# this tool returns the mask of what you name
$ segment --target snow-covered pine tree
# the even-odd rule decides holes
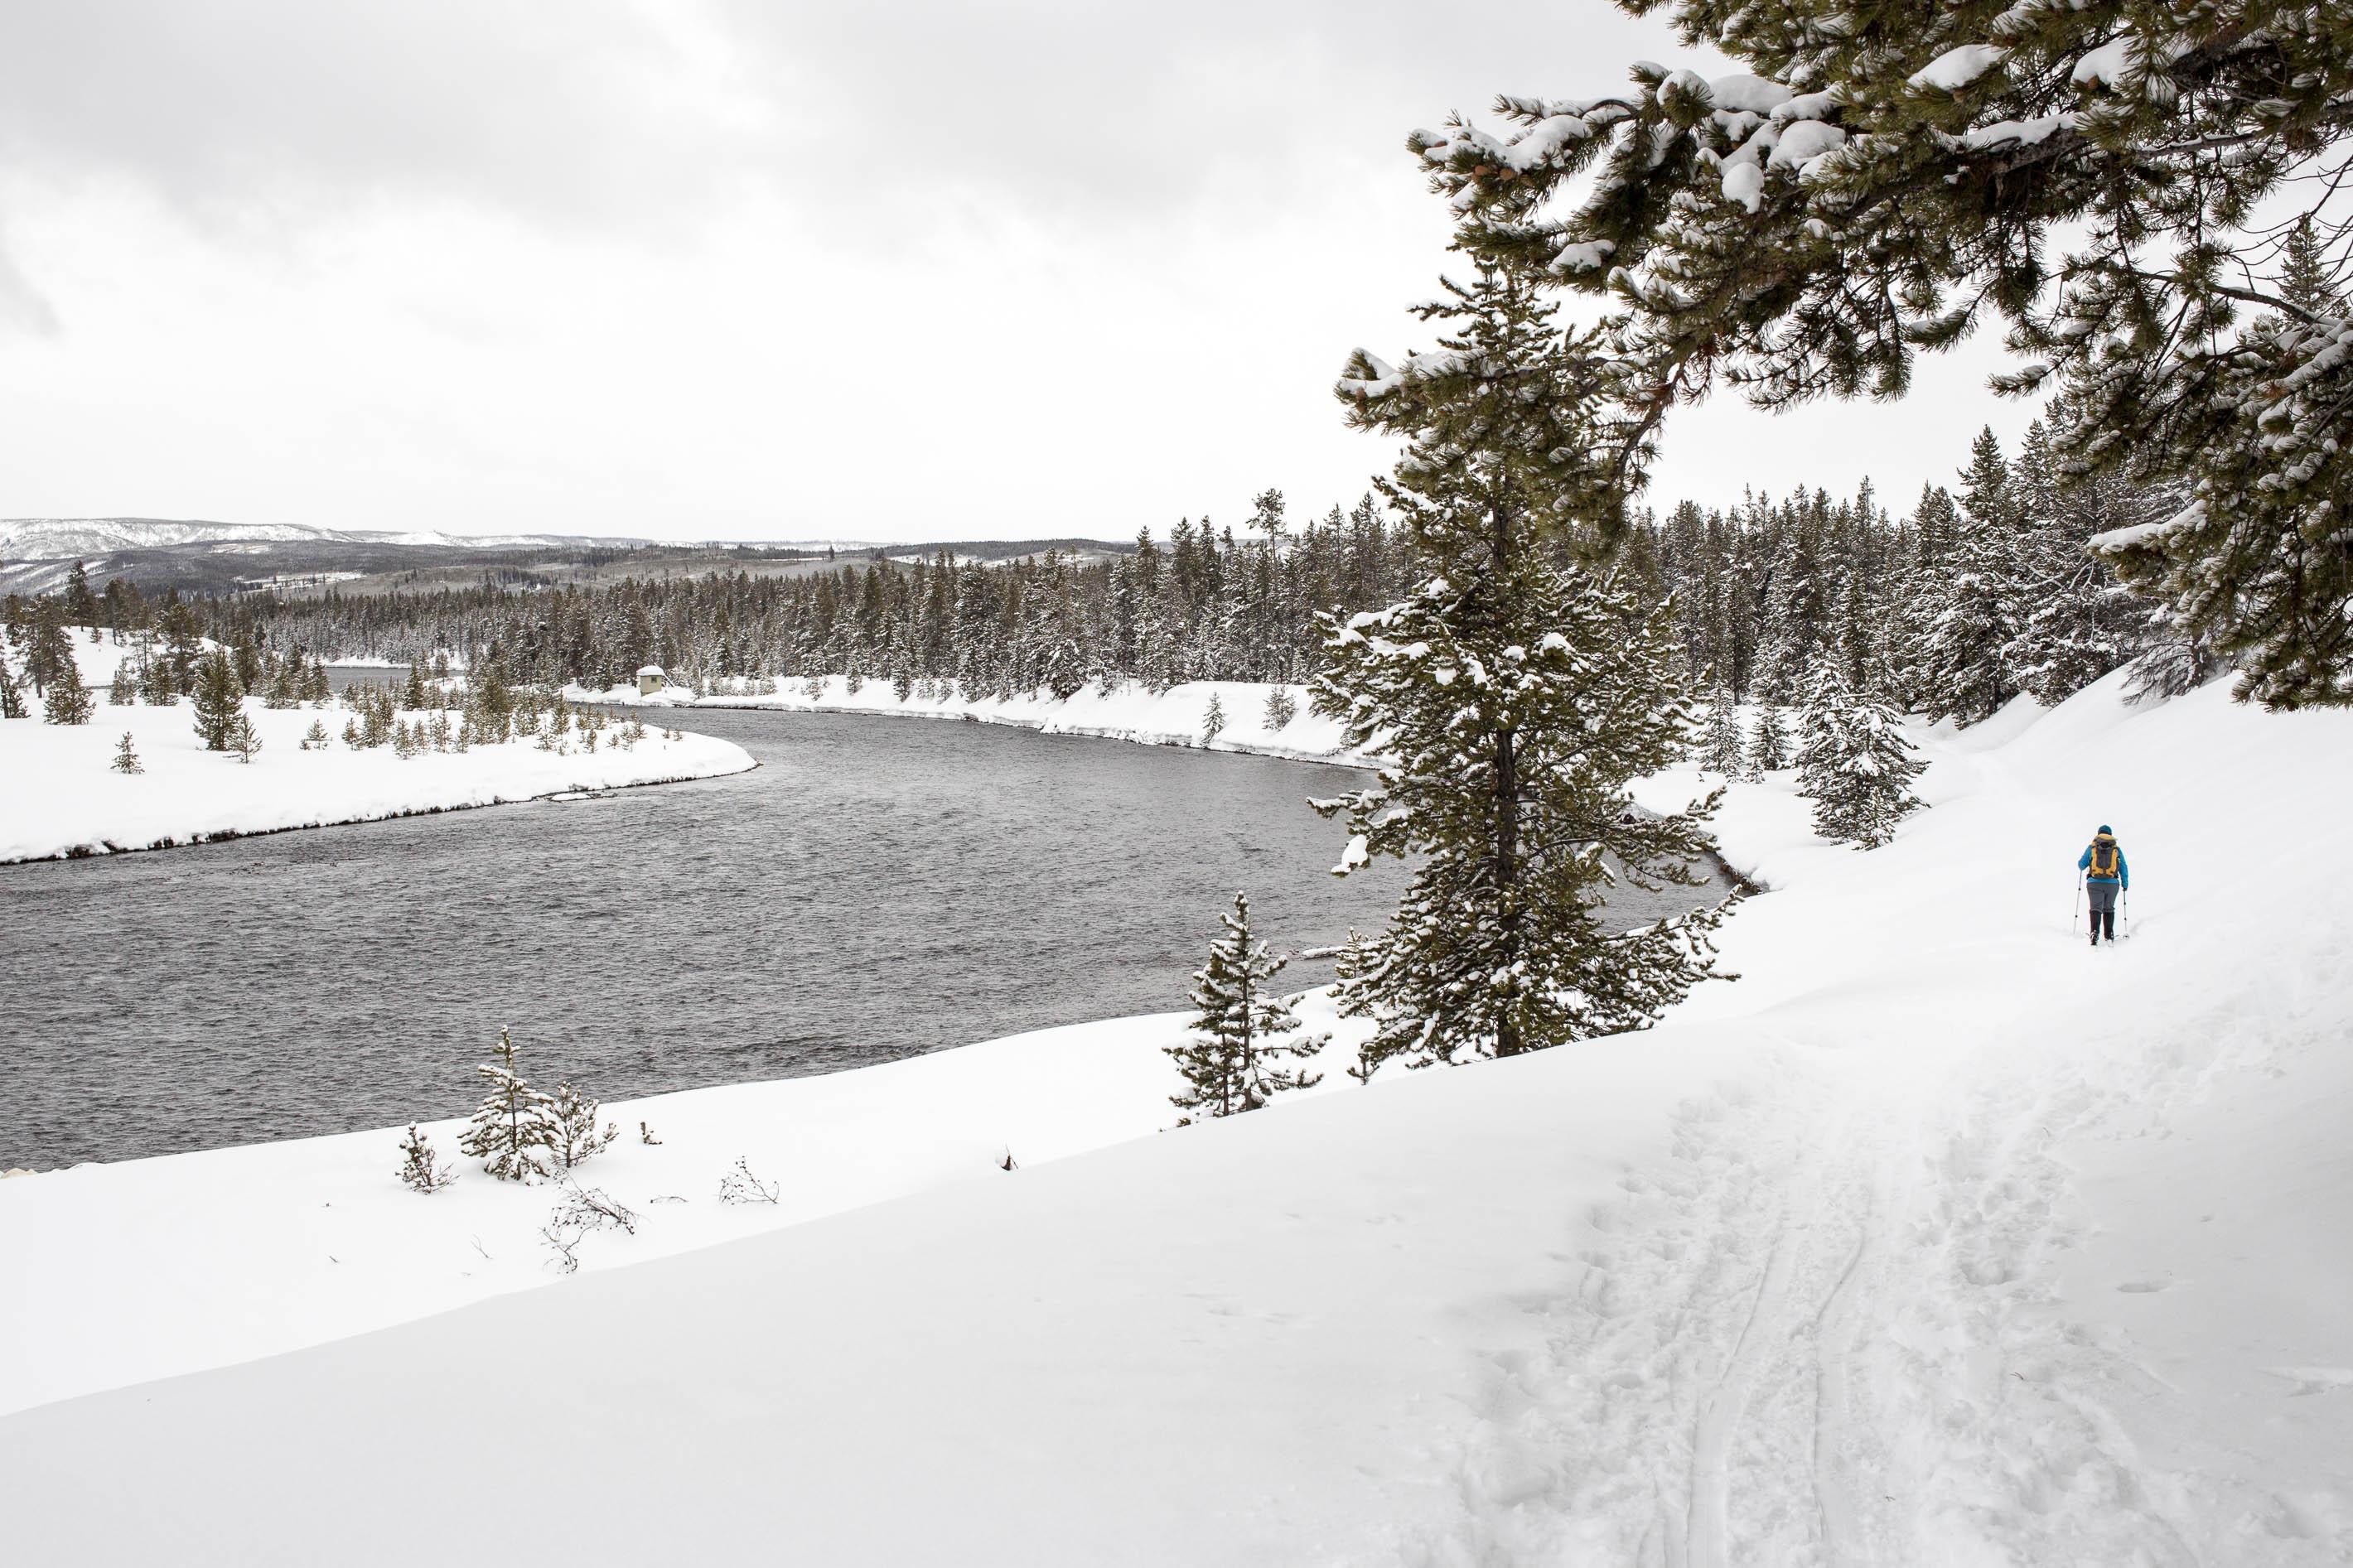
[[[1783,770],[1791,765],[1793,744],[1780,710],[1775,704],[1766,703],[1759,706],[1757,722],[1752,732],[1746,760],[1750,776],[1760,778],[1766,773]]]
[[[207,750],[218,752],[229,750],[232,726],[242,714],[243,685],[227,653],[217,649],[203,657],[195,667],[194,701],[194,727]]]
[[[1718,683],[1710,697],[1708,716],[1703,731],[1698,761],[1702,769],[1729,780],[1744,771],[1746,752],[1736,704],[1728,687]]]
[[[241,708],[228,726],[226,749],[237,754],[241,764],[249,765],[263,746],[262,739],[249,714],[244,712]]]
[[[1415,1065],[1535,1050],[1580,1037],[1643,1026],[1713,970],[1714,909],[1617,932],[1600,916],[1613,870],[1641,886],[1694,885],[1713,799],[1691,811],[1650,817],[1634,809],[1625,785],[1675,761],[1692,738],[1668,608],[1640,608],[1594,565],[1621,525],[1625,475],[1605,450],[1611,363],[1597,335],[1564,339],[1529,281],[1488,267],[1417,311],[1448,327],[1436,350],[1389,366],[1359,351],[1337,390],[1356,426],[1407,437],[1409,448],[1380,489],[1398,510],[1426,579],[1412,595],[1377,613],[1323,617],[1329,637],[1314,689],[1318,710],[1340,721],[1345,744],[1385,755],[1375,784],[1315,806],[1346,817],[1353,837],[1340,870],[1384,855],[1418,861],[1410,887],[1385,931],[1351,945],[1337,991],[1344,1011],[1376,1020],[1366,1066],[1400,1055]]]
[[[79,725],[89,722],[96,706],[89,691],[83,687],[69,641],[57,654],[44,699],[46,722],[58,725]]]
[[[597,1125],[599,1103],[580,1094],[568,1081],[561,1081],[547,1101],[548,1147],[559,1163],[567,1170],[580,1164],[609,1146],[617,1136],[617,1123],[607,1123],[600,1130]]]
[[[2008,658],[2023,622],[2020,570],[2020,515],[2007,465],[1990,427],[1984,428],[1974,444],[1970,466],[1964,471],[1963,529],[1942,604],[1926,649],[1927,713],[1938,718],[1952,717],[1964,728],[1989,717],[2018,693]]]
[[[1270,687],[1264,711],[1264,728],[1271,732],[1283,730],[1296,718],[1298,705],[1296,698],[1288,685],[1278,683]]]
[[[488,1089],[459,1141],[462,1152],[484,1161],[486,1171],[496,1179],[527,1182],[549,1173],[554,1136],[550,1097],[532,1088],[516,1068],[518,1052],[503,1026],[495,1051],[498,1062],[478,1065],[477,1071]]]
[[[1321,1048],[1325,1037],[1307,1037],[1286,1000],[1265,986],[1288,961],[1271,956],[1266,943],[1252,936],[1246,895],[1237,892],[1232,912],[1220,917],[1226,932],[1212,944],[1207,964],[1194,975],[1192,1038],[1165,1048],[1185,1079],[1186,1089],[1171,1100],[1187,1117],[1222,1117],[1261,1108],[1277,1092],[1313,1086],[1322,1076],[1282,1064],[1305,1060]]]
[[[322,751],[329,749],[331,741],[322,721],[314,720],[301,742],[301,749],[306,751]]]
[[[1202,738],[1204,746],[1213,743],[1227,726],[1228,720],[1222,706],[1220,694],[1213,691],[1204,715]]]
[[[111,706],[135,706],[138,695],[132,663],[127,658],[119,659],[108,689],[108,700]]]
[[[421,1194],[429,1195],[453,1184],[459,1179],[452,1166],[438,1157],[417,1124],[411,1123],[400,1146],[403,1163],[396,1173],[404,1184]]]
[[[111,770],[123,774],[134,774],[143,773],[143,765],[135,752],[132,732],[126,731],[121,734],[113,758],[110,764]]]
[[[1798,759],[1801,795],[1813,801],[1813,824],[1817,836],[1869,849],[1891,840],[1902,817],[1923,807],[1910,783],[1926,766],[1902,733],[1893,712],[1875,699],[1852,691],[1837,661],[1824,661],[1809,691],[1803,715],[1803,745]]]

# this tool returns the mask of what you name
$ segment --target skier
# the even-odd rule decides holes
[[[2092,945],[2098,946],[2104,925],[2111,943],[2116,940],[2116,913],[2118,893],[2129,885],[2128,865],[2109,825],[2102,825],[2079,860],[2079,869],[2086,874],[2084,884],[2089,892]]]

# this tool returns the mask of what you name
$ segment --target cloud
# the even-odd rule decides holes
[[[1351,345],[1401,351],[1428,336],[1405,312],[1445,263],[1446,218],[1402,149],[1407,132],[1510,92],[1606,89],[1638,56],[1683,57],[1664,27],[1596,0],[1510,0],[1468,19],[1404,0],[1200,1],[1182,5],[761,4],[759,0],[414,0],[344,6],[301,0],[85,0],[12,8],[0,33],[0,331],[16,333],[0,364],[0,514],[146,513],[329,523],[705,536],[1127,534],[1207,510],[1229,521],[1271,483],[1307,509],[1355,499],[1388,448],[1343,429],[1328,388]],[[1913,414],[1736,418],[1727,407],[1670,427],[1658,498],[1827,482],[1869,455],[1892,495],[1958,461]]]

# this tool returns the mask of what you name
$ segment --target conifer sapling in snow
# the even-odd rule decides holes
[[[548,1100],[550,1149],[565,1170],[576,1166],[611,1145],[617,1136],[617,1124],[607,1123],[600,1131],[597,1126],[598,1102],[583,1096],[566,1081],[562,1081]]]
[[[1188,1041],[1165,1047],[1185,1079],[1186,1090],[1171,1098],[1176,1107],[1193,1115],[1220,1117],[1261,1108],[1274,1093],[1314,1086],[1321,1077],[1285,1064],[1313,1057],[1323,1046],[1325,1037],[1306,1037],[1286,1000],[1266,989],[1265,983],[1284,967],[1287,960],[1271,957],[1267,945],[1251,935],[1247,896],[1237,892],[1233,912],[1221,917],[1226,934],[1213,943],[1208,963],[1195,975],[1196,986],[1191,998],[1197,1011]]]
[[[516,1069],[517,1050],[504,1027],[495,1050],[499,1061],[479,1065],[477,1071],[489,1089],[459,1141],[464,1153],[484,1160],[486,1172],[497,1179],[527,1182],[548,1173],[554,1132],[550,1097],[533,1089]]]
[[[137,687],[131,661],[127,658],[119,660],[108,689],[109,704],[112,706],[133,706],[137,700]]]
[[[262,740],[249,715],[240,710],[230,722],[227,734],[227,749],[237,754],[241,763],[249,765],[255,756],[263,747]]]
[[[1297,700],[1288,686],[1278,684],[1270,689],[1265,710],[1264,727],[1270,731],[1278,731],[1287,727],[1297,715]]]
[[[121,737],[113,758],[110,765],[113,771],[125,774],[143,773],[143,765],[135,752],[132,733],[125,731]]]
[[[1804,712],[1804,745],[1799,759],[1800,794],[1814,801],[1813,822],[1817,836],[1870,849],[1891,840],[1901,819],[1924,805],[1911,790],[1911,781],[1926,767],[1899,729],[1893,712],[1882,703],[1852,691],[1837,661],[1826,661],[1817,669]]]
[[[1206,710],[1203,722],[1203,743],[1207,745],[1214,742],[1228,722],[1219,694],[1213,692]]]
[[[439,1159],[417,1124],[411,1123],[400,1147],[404,1163],[396,1173],[402,1182],[417,1192],[428,1195],[456,1182],[458,1177],[453,1168],[446,1162]]]

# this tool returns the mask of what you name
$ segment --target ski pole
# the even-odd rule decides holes
[[[2120,893],[2122,906],[2119,915],[2119,923],[2123,930],[2123,934],[2126,936],[2130,935],[2129,920],[2129,900],[2128,889]]]
[[[2071,918],[2071,934],[2079,930],[2081,921],[2081,907],[2084,883],[2083,873],[2079,872],[2079,879],[2076,886]]]

